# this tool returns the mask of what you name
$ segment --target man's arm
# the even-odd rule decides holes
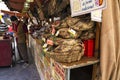
[[[17,37],[17,24],[16,26],[13,22],[12,25],[13,29],[14,37]]]
[[[24,24],[23,29],[25,33],[26,37],[26,43],[28,46],[28,29],[26,24]]]

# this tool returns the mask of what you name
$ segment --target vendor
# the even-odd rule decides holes
[[[20,53],[20,57],[24,60],[25,63],[28,63],[28,58],[27,47],[28,37],[27,39],[28,33],[27,25],[23,22],[24,21],[18,20],[19,19],[15,16],[11,16],[10,18],[12,22],[13,29],[14,35],[17,39],[18,52]]]

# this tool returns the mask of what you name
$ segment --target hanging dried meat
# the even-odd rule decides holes
[[[60,21],[59,23],[55,25],[55,29],[68,28],[70,27],[67,25],[65,18],[64,20]]]
[[[56,5],[56,9],[55,13],[57,14],[64,10],[67,6],[68,5],[70,4],[69,0],[57,0],[58,4]]]
[[[45,16],[49,17],[47,16],[53,16],[57,15],[57,16],[64,10],[65,10],[70,3],[69,0],[51,0],[49,1],[45,4],[43,6],[43,10],[45,14]],[[69,5],[69,7],[70,7],[70,6]],[[69,11],[70,11],[70,10],[69,9]],[[62,15],[62,14],[61,13],[61,15]]]
[[[78,43],[74,45],[60,45],[56,47],[53,51],[53,52],[58,53],[66,53],[64,52],[68,53],[69,52],[70,53],[72,51],[81,51],[83,49],[81,47]]]
[[[94,22],[89,19],[91,18],[87,15],[85,16],[84,14],[84,18],[80,16],[78,17],[70,17],[70,16],[65,19],[66,22],[69,27],[77,31],[82,31],[87,30],[93,27],[94,27]]]
[[[48,5],[48,13],[51,15],[53,15],[55,11],[57,2],[56,0],[51,0]]]
[[[88,22],[84,22],[80,21],[75,24],[69,27],[77,31],[82,31],[87,30],[93,27],[94,27],[94,22],[90,21]]]
[[[76,31],[72,29],[68,28],[62,28],[57,31],[59,32],[58,37],[59,37],[67,39],[71,38],[75,38],[75,39],[79,37],[81,35],[81,31]]]
[[[84,40],[93,39],[95,38],[95,27],[88,30],[84,31],[83,31],[80,37],[80,39]]]
[[[73,18],[69,16],[69,17],[66,18],[59,23],[59,25],[55,26],[56,29],[65,28],[70,28],[77,31],[82,31],[90,29],[93,27],[94,27],[94,22],[89,19],[89,16],[84,17],[86,18],[79,17],[75,17]]]
[[[67,22],[68,26],[72,26],[76,24],[76,23],[80,21],[80,18],[79,17],[75,17],[73,18],[69,16],[69,17],[66,18],[66,24]]]
[[[81,40],[79,39],[67,39],[59,38],[55,38],[54,44],[57,45],[62,45],[60,44],[64,45],[68,45],[72,46],[78,43],[81,43]]]

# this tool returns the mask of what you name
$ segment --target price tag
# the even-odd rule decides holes
[[[48,50],[48,48],[43,49],[44,52],[47,52]]]
[[[75,36],[76,35],[76,31],[72,29],[69,29],[68,32]]]
[[[2,15],[0,13],[0,21],[2,19]]]
[[[46,39],[43,37],[42,38],[42,39],[45,43]]]
[[[48,39],[47,42],[47,44],[52,45],[53,45],[53,41]]]
[[[43,48],[46,48],[48,44],[46,42],[43,46]]]
[[[58,30],[55,35],[56,36],[58,36],[60,32]]]
[[[52,35],[56,34],[55,33],[55,29],[53,24],[52,26]]]
[[[91,20],[93,21],[102,22],[102,10],[94,10],[96,11],[92,11],[91,14]]]

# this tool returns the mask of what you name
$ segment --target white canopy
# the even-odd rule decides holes
[[[2,10],[10,11],[8,7],[6,5],[2,0],[0,0],[0,14],[3,15],[3,13],[1,13],[1,9]]]

